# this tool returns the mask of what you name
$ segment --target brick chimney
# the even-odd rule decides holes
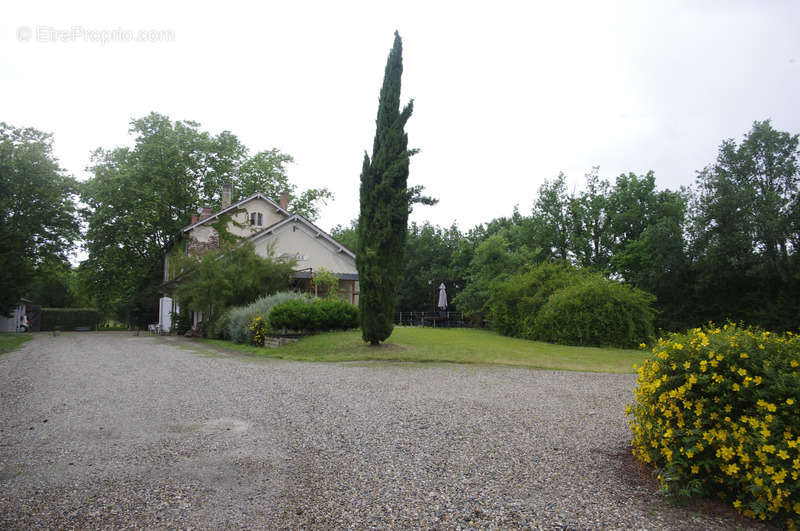
[[[280,207],[284,210],[288,210],[288,203],[289,197],[287,192],[282,192],[280,195]]]
[[[211,216],[212,212],[212,211],[211,207],[207,206],[203,206],[203,211],[200,220],[203,220]]]
[[[222,204],[221,206],[223,210],[231,206],[232,187],[232,183],[224,183],[222,190]]]
[[[191,223],[189,223],[193,225],[196,224],[198,220],[198,216],[197,213],[193,213],[191,216]]]

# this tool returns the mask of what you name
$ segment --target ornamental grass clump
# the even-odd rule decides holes
[[[791,333],[779,334],[730,324],[720,328],[707,327],[659,339],[650,357],[639,370],[634,404],[626,410],[631,425],[633,454],[640,460],[655,468],[662,488],[673,495],[719,496],[747,517],[774,521],[793,529],[800,523],[800,339]]]

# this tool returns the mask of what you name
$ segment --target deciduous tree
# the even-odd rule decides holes
[[[232,133],[225,131],[215,136],[201,130],[199,124],[189,121],[173,121],[163,115],[152,113],[148,116],[131,121],[130,133],[134,136],[134,146],[97,150],[93,156],[91,170],[94,176],[82,186],[81,195],[85,204],[84,217],[87,223],[86,237],[89,256],[83,269],[88,286],[100,305],[123,321],[141,326],[156,320],[157,299],[162,278],[164,256],[199,206],[221,207],[222,183],[230,182],[239,194],[261,191],[277,201],[280,192],[287,191],[294,196],[293,207],[313,219],[317,211],[317,200],[332,197],[326,189],[309,190],[299,193],[286,177],[284,165],[292,158],[273,149],[249,157],[247,148]]]
[[[0,314],[6,314],[28,290],[36,268],[45,262],[67,264],[67,256],[81,236],[75,206],[77,186],[75,180],[63,172],[52,152],[52,136],[32,128],[19,128],[0,122],[0,272]]]
[[[299,192],[296,185],[290,182],[287,175],[286,165],[295,162],[292,157],[275,149],[258,152],[246,160],[236,172],[235,178],[232,180],[234,196],[241,199],[258,192],[263,193],[278,203],[281,193],[287,193],[289,201],[289,211],[300,214],[312,221],[318,219],[320,203],[324,204],[328,200],[333,199],[333,194],[326,188],[314,188]]]
[[[721,144],[716,162],[698,174],[698,195],[695,207],[694,225],[698,302],[702,307],[703,317],[718,320],[729,318],[776,329],[796,329],[800,295],[800,262],[796,253],[800,228],[800,198],[798,194],[800,175],[799,136],[775,130],[769,120],[755,123],[739,144],[731,138]]]

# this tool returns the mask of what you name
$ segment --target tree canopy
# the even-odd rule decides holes
[[[262,191],[278,202],[281,191],[289,192],[293,202],[289,206],[314,219],[319,201],[333,196],[324,188],[299,192],[288,180],[284,166],[293,159],[275,149],[260,152],[251,157],[236,136],[227,131],[214,135],[200,129],[200,125],[190,121],[173,121],[163,115],[153,113],[131,122],[130,132],[133,137],[133,146],[97,150],[92,157],[91,171],[94,176],[81,186],[81,197],[86,206],[82,212],[87,225],[86,239],[89,256],[83,267],[90,291],[102,308],[127,322],[141,326],[154,321],[165,255],[199,206],[220,207],[223,182],[233,184],[234,201],[253,191]]]
[[[7,315],[10,308],[30,290],[36,269],[47,263],[67,265],[68,256],[80,239],[79,223],[75,211],[77,182],[59,167],[52,148],[52,135],[30,128],[19,128],[0,122],[0,269],[3,273],[0,277],[0,313]]]
[[[692,252],[695,256],[696,288],[701,314],[717,320],[723,317],[778,329],[789,329],[798,327],[797,317],[800,313],[800,258],[797,253],[800,234],[800,196],[797,189],[800,176],[798,136],[775,130],[769,120],[755,123],[740,144],[730,138],[721,144],[716,162],[703,169],[698,176],[698,193],[694,203]]]

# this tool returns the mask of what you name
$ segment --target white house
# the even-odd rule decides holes
[[[19,332],[26,330],[27,330],[27,318],[26,313],[27,303],[32,302],[26,299],[21,299],[14,308],[9,309],[10,313],[9,317],[0,316],[0,332]],[[23,329],[23,323],[25,326],[24,330]]]
[[[355,254],[303,216],[288,212],[288,194],[281,194],[281,204],[277,204],[268,197],[260,193],[254,194],[234,204],[230,203],[230,185],[223,187],[222,209],[213,213],[210,208],[204,208],[202,214],[192,216],[191,223],[181,230],[185,238],[185,252],[191,254],[218,247],[221,230],[233,235],[252,241],[258,254],[265,257],[292,259],[296,262],[293,289],[305,292],[314,292],[311,281],[314,272],[323,268],[335,274],[339,279],[339,292],[341,297],[354,304],[358,304],[358,275],[355,262]],[[171,329],[170,313],[179,311],[166,291],[159,304],[159,323],[163,330]],[[165,259],[163,280],[166,286],[173,278],[168,255]],[[195,323],[202,317],[198,315],[194,317]]]

